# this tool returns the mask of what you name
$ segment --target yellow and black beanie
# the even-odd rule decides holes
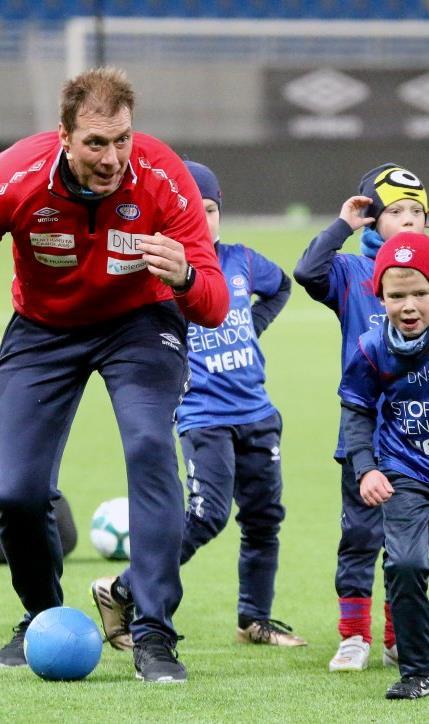
[[[404,199],[414,199],[423,206],[425,213],[428,213],[428,201],[426,191],[419,178],[413,173],[393,163],[386,163],[375,168],[366,173],[362,178],[359,185],[359,194],[371,197],[373,201],[363,212],[365,216],[371,216],[377,219],[386,207],[395,202]]]

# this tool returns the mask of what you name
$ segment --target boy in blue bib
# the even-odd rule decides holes
[[[258,340],[261,334],[278,315],[289,298],[291,281],[278,265],[243,244],[222,244],[219,239],[220,216],[222,195],[217,176],[206,166],[190,161],[185,162],[199,189],[218,258],[229,289],[230,305],[226,319],[219,327],[212,329],[191,323],[188,328],[187,341],[191,377],[190,388],[177,410],[177,428],[187,470],[188,503],[180,561],[183,565],[203,546],[220,533],[227,523],[234,499],[238,508],[236,519],[240,527],[238,619],[237,640],[241,643],[258,643],[288,647],[304,646],[306,642],[294,633],[289,625],[270,617],[279,549],[278,533],[286,512],[281,502],[282,484],[280,448],[282,425],[281,415],[270,400],[265,388],[265,361]],[[126,648],[132,643],[127,632],[130,625],[126,605],[132,606],[128,570],[118,578],[100,578],[93,583],[92,592],[108,639],[115,648]]]
[[[427,593],[429,570],[429,247],[429,239],[423,234],[400,232],[383,245],[375,260],[373,280],[375,293],[385,307],[387,317],[383,325],[360,336],[358,346],[345,370],[339,389],[347,460],[352,464],[362,499],[369,508],[380,507],[382,512],[387,556],[384,567],[396,638],[401,680],[390,687],[385,697],[389,699],[412,699],[429,695],[429,604]],[[378,404],[382,398],[377,456],[373,444]]]

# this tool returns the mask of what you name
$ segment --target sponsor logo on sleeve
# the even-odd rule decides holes
[[[122,218],[126,220],[130,220],[130,221],[138,219],[140,216],[140,209],[135,203],[127,204],[124,203],[117,206],[116,209],[116,213]]]
[[[147,264],[143,259],[126,260],[122,260],[110,257],[108,257],[107,262],[107,273],[111,275],[122,275],[129,274],[141,271],[146,268]]]
[[[30,232],[30,242],[32,246],[47,247],[63,249],[70,249],[75,247],[74,235],[58,233],[38,233]]]
[[[53,255],[37,252],[35,250],[34,254],[35,258],[41,263],[47,266],[54,267],[74,267],[78,265],[77,259],[76,255]]]

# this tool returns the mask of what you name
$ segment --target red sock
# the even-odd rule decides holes
[[[371,644],[372,640],[371,631],[371,612],[372,598],[339,597],[340,617],[338,629],[343,639],[357,635],[361,635],[364,641]]]
[[[392,620],[390,604],[386,601],[384,605],[385,619],[384,640],[384,644],[386,648],[390,648],[396,644],[396,638]]]

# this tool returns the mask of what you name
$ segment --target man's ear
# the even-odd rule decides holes
[[[63,124],[60,121],[59,126],[59,135],[60,141],[66,155],[67,160],[73,160],[73,157],[70,151],[70,146],[69,135],[65,129]]]
[[[70,143],[69,142],[69,135],[64,126],[60,121],[58,129],[59,137],[61,143],[65,151],[67,151],[69,147]]]

